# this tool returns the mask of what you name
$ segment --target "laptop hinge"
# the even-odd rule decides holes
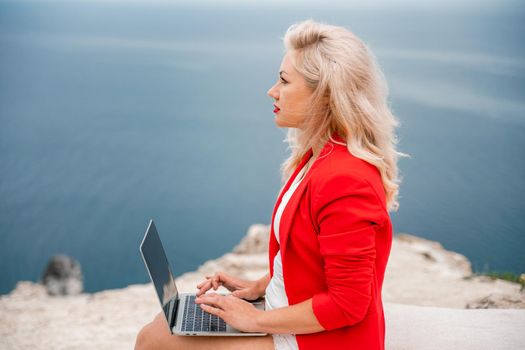
[[[173,333],[172,329],[175,326],[177,314],[178,309],[179,299],[177,296],[176,298],[172,299],[171,304],[172,304],[171,317],[169,327],[171,332]]]

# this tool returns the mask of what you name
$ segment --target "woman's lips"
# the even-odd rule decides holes
[[[274,107],[274,113],[278,113],[280,110],[280,108],[274,105],[275,109]]]

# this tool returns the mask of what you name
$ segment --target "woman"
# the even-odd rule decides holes
[[[354,35],[345,29],[308,20],[289,27],[285,37],[286,53],[281,64],[278,80],[267,93],[275,102],[275,121],[278,126],[289,128],[288,140],[292,152],[281,168],[285,184],[278,197],[272,218],[269,252],[270,273],[257,281],[245,281],[219,272],[198,285],[198,302],[205,311],[218,316],[240,330],[270,333],[265,337],[183,337],[170,335],[164,318],[161,314],[141,331],[137,339],[137,348],[188,349],[284,349],[384,349],[385,325],[381,295],[384,273],[391,246],[392,227],[388,211],[397,209],[398,180],[397,159],[403,154],[395,150],[396,141],[394,130],[398,123],[387,106],[387,89],[383,77],[367,47]],[[253,300],[265,295],[266,311],[259,311],[244,299]],[[216,290],[221,284],[233,292],[228,297],[206,292],[211,289]]]

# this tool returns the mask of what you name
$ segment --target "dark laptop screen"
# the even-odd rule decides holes
[[[177,298],[178,294],[175,284],[174,278],[169,266],[168,261],[153,220],[151,220],[140,248],[143,257],[163,309],[167,320],[170,320],[169,310],[170,304],[170,300]]]

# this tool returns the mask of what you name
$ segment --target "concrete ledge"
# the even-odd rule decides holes
[[[525,349],[525,310],[511,309],[454,309],[396,304],[389,303],[384,305],[387,331],[386,336],[386,348],[390,350],[443,350],[447,349],[470,350],[490,349],[495,350]]]

